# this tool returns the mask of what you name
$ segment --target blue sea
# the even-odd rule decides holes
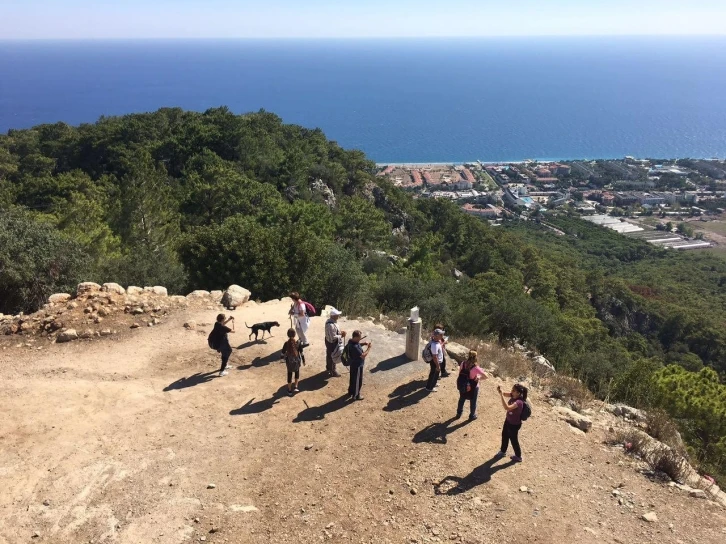
[[[105,41],[23,42],[0,41],[0,131],[62,121],[71,124],[93,122],[101,116],[150,111],[170,105],[198,111],[223,105],[238,113],[264,109],[279,114],[286,122],[321,128],[344,147],[362,149],[376,162],[444,162],[613,157],[726,157],[726,37],[515,38],[366,40]]]

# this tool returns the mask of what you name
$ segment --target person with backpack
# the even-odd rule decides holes
[[[293,292],[289,294],[293,301],[289,314],[291,315],[294,321],[294,327],[301,342],[304,347],[310,346],[306,335],[309,325],[310,320],[307,312],[308,307],[297,292]]]
[[[516,462],[522,462],[521,450],[518,438],[518,434],[522,424],[522,421],[527,419],[531,413],[531,409],[527,403],[528,389],[524,386],[520,384],[515,384],[510,393],[506,393],[502,392],[501,387],[497,386],[503,406],[506,411],[506,416],[502,431],[502,435],[501,450],[494,456],[500,458],[505,456],[509,442],[511,442],[515,454],[509,457]],[[505,399],[509,396],[509,400]]]
[[[341,331],[337,324],[338,319],[343,313],[334,308],[330,310],[330,318],[326,321],[325,330],[326,360],[326,369],[330,377],[341,377],[336,368],[337,362],[340,362],[340,355],[342,352],[342,345],[346,336],[346,331]]]
[[[363,368],[365,359],[370,352],[372,346],[372,342],[360,342],[363,339],[361,331],[357,330],[353,332],[352,337],[346,346],[344,356],[343,354],[344,361],[350,369],[350,379],[348,393],[349,396],[348,401],[354,400],[359,401],[363,400],[360,394],[363,382]],[[364,352],[362,346],[367,346]]]
[[[433,333],[432,338],[428,343],[424,349],[422,355],[425,362],[429,363],[430,367],[430,371],[426,386],[426,392],[433,392],[438,391],[437,382],[439,377],[442,359],[442,341],[446,331],[436,328]]]
[[[226,369],[229,359],[232,353],[232,348],[229,342],[228,336],[229,332],[234,333],[234,316],[226,318],[225,314],[219,314],[212,330],[208,338],[208,343],[211,348],[217,350],[221,355],[221,367],[219,373],[220,378],[228,374]],[[232,328],[226,326],[231,322]]]
[[[288,339],[283,346],[282,351],[282,357],[285,361],[287,369],[287,380],[288,396],[292,397],[295,393],[299,392],[299,388],[300,366],[305,364],[304,354],[303,353],[304,347],[301,342],[295,339],[296,333],[294,329],[290,328],[287,332]],[[292,381],[294,375],[294,388]]]
[[[458,420],[463,414],[464,405],[467,398],[470,402],[470,411],[469,420],[472,421],[478,418],[476,411],[479,389],[479,383],[481,379],[486,379],[487,377],[483,369],[478,364],[477,352],[470,351],[466,360],[461,363],[459,373],[457,380],[457,388],[460,394],[456,416]]]

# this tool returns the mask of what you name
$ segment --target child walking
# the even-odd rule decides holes
[[[292,397],[295,393],[300,391],[298,387],[300,372],[300,365],[304,363],[303,344],[295,339],[296,331],[291,327],[287,332],[288,339],[283,346],[282,353],[282,358],[285,360],[287,369],[287,380],[288,396]],[[292,380],[294,375],[294,387]]]
[[[502,431],[502,438],[501,449],[495,456],[500,458],[505,456],[510,441],[515,454],[509,457],[516,462],[522,462],[521,450],[518,438],[518,434],[522,424],[521,417],[528,394],[528,389],[524,386],[520,384],[515,384],[510,393],[503,393],[500,386],[496,386],[500,395],[503,406],[506,411],[506,416]],[[509,400],[505,399],[509,396]]]
[[[470,411],[469,420],[474,420],[478,418],[476,411],[479,389],[479,381],[487,378],[484,370],[479,367],[477,355],[476,351],[470,351],[466,360],[461,363],[457,380],[457,388],[460,394],[456,416],[456,420],[462,416],[465,402],[468,398],[470,402]]]

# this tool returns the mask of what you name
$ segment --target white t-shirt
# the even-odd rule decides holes
[[[432,360],[437,360],[440,364],[442,361],[442,348],[440,342],[433,340],[430,343],[430,349],[432,356]]]

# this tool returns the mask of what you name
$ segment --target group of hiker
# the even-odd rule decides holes
[[[341,377],[336,365],[341,364],[349,368],[350,374],[347,401],[363,401],[361,394],[364,363],[372,348],[372,343],[364,341],[365,337],[360,330],[353,331],[346,344],[347,333],[337,325],[342,312],[333,307],[325,324],[326,372],[329,377]],[[282,347],[281,358],[286,362],[287,376],[287,395],[292,396],[299,391],[300,366],[305,364],[304,349],[309,346],[307,335],[311,315],[316,311],[310,304],[302,300],[298,293],[294,292],[290,294],[293,302],[289,311],[292,327],[287,330],[287,339]],[[495,456],[504,457],[511,442],[514,453],[510,458],[517,463],[522,461],[518,436],[522,423],[532,413],[527,400],[528,389],[520,384],[515,384],[509,393],[497,388],[506,415],[502,430],[501,450]],[[486,373],[479,365],[477,352],[470,351],[467,358],[459,365],[457,384],[459,397],[455,420],[462,417],[466,401],[469,400],[469,421],[477,419],[477,405],[480,381],[488,378]],[[425,389],[429,394],[438,391],[437,383],[440,378],[448,377],[446,350],[447,337],[443,325],[437,323],[422,353],[423,359],[431,366]],[[226,334],[234,331],[234,318],[219,314],[212,335],[219,335],[215,348],[222,356],[221,376],[227,375],[226,366],[232,351]]]

